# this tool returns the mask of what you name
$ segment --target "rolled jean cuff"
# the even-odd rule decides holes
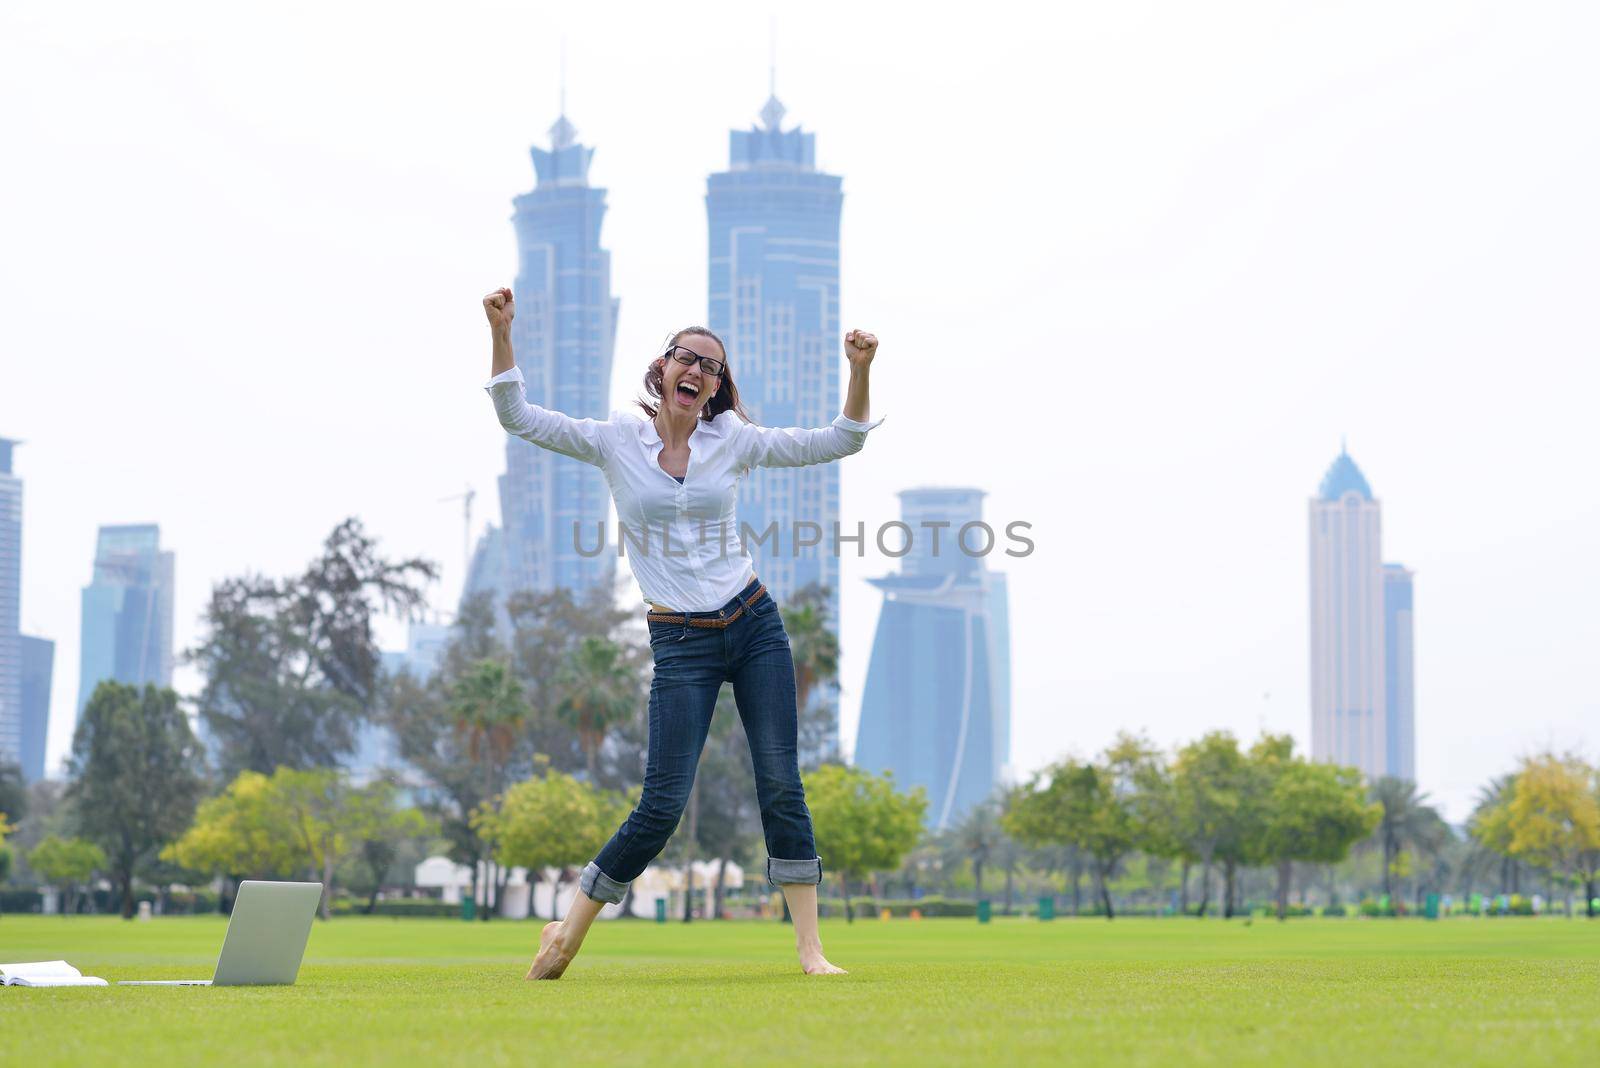
[[[804,860],[796,859],[767,858],[767,877],[770,885],[795,884],[819,884],[822,880],[822,866],[820,858]]]
[[[580,880],[580,889],[593,900],[611,903],[621,903],[626,893],[628,884],[615,881],[606,875],[592,860],[583,870]]]

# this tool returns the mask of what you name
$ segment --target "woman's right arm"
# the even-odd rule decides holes
[[[613,424],[592,419],[575,419],[563,413],[527,403],[521,372],[515,365],[509,327],[514,316],[514,300],[510,289],[503,288],[484,297],[483,304],[491,327],[492,341],[492,378],[484,387],[491,397],[501,425],[506,431],[547,449],[599,466],[604,466]]]

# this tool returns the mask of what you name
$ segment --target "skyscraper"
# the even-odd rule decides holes
[[[580,418],[607,418],[618,301],[611,293],[609,253],[599,245],[606,190],[590,186],[587,175],[593,149],[578,142],[576,130],[563,113],[550,129],[551,147],[530,149],[537,179],[535,189],[515,197],[513,219],[518,249],[518,272],[513,287],[517,312],[512,325],[513,346],[529,401]],[[507,435],[505,472],[499,479],[502,531],[480,541],[464,593],[493,588],[502,625],[508,626],[504,610],[505,597],[514,591],[568,588],[576,594],[598,583],[610,588],[616,571],[616,546],[594,553],[606,527],[611,499],[602,473],[597,469]]]
[[[1355,462],[1342,450],[1322,479],[1317,496],[1310,501],[1310,656],[1313,759],[1357,767],[1370,779],[1391,774],[1411,779],[1414,772],[1411,660],[1410,573],[1397,565],[1395,578],[1389,578],[1381,557],[1381,507]]]
[[[816,170],[813,135],[798,128],[782,129],[785,107],[772,95],[760,113],[761,125],[730,133],[730,169],[709,175],[706,198],[709,240],[709,326],[723,338],[743,405],[757,421],[770,426],[824,427],[841,411],[840,366],[843,356],[839,311],[841,178]],[[829,589],[828,618],[839,620],[839,561],[833,549],[834,524],[839,521],[839,465],[823,464],[798,469],[755,469],[742,481],[738,505],[740,520],[755,536],[745,540],[759,576],[780,601],[815,582]],[[831,691],[821,694],[834,725],[830,743],[837,744],[837,699]]]
[[[979,554],[987,544],[980,529],[964,535],[966,525],[981,522],[982,491],[969,488],[926,488],[902,491],[902,521],[912,528],[912,547],[899,574],[868,580],[885,592],[870,659],[853,762],[871,772],[891,770],[899,789],[922,785],[930,798],[925,821],[933,831],[949,827],[1005,780],[1010,758],[1010,652],[1006,575],[986,569]]]
[[[1385,636],[1385,706],[1387,775],[1415,781],[1414,736],[1413,572],[1400,563],[1385,563],[1383,569]]]
[[[20,636],[21,556],[23,482],[13,471],[13,449],[21,441],[0,437],[0,761],[15,762],[21,758],[22,698],[22,654]]]
[[[171,685],[173,664],[173,604],[175,569],[174,553],[160,549],[159,525],[153,524],[100,526],[91,584],[82,589],[80,685],[76,709],[79,716],[100,681],[111,679],[138,687],[148,682],[164,687]]]
[[[54,660],[54,641],[22,634],[20,641],[22,671],[21,700],[20,761],[25,781],[34,782],[45,777],[49,716]]]

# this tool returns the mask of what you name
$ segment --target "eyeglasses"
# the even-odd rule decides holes
[[[681,364],[688,366],[698,361],[702,371],[713,376],[721,377],[725,367],[723,362],[714,358],[698,354],[688,348],[674,345],[664,355],[672,358]]]

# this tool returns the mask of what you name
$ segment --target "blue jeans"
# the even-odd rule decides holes
[[[683,623],[649,622],[654,671],[649,700],[649,747],[641,800],[582,873],[580,887],[592,900],[620,903],[630,882],[658,855],[677,826],[688,799],[721,685],[731,681],[737,706],[749,742],[767,853],[767,880],[772,885],[821,882],[822,872],[798,765],[795,671],[788,636],[771,592],[751,601],[760,583],[755,579],[718,611],[676,613],[694,618],[727,618],[744,603],[744,612],[726,628],[696,627]]]

